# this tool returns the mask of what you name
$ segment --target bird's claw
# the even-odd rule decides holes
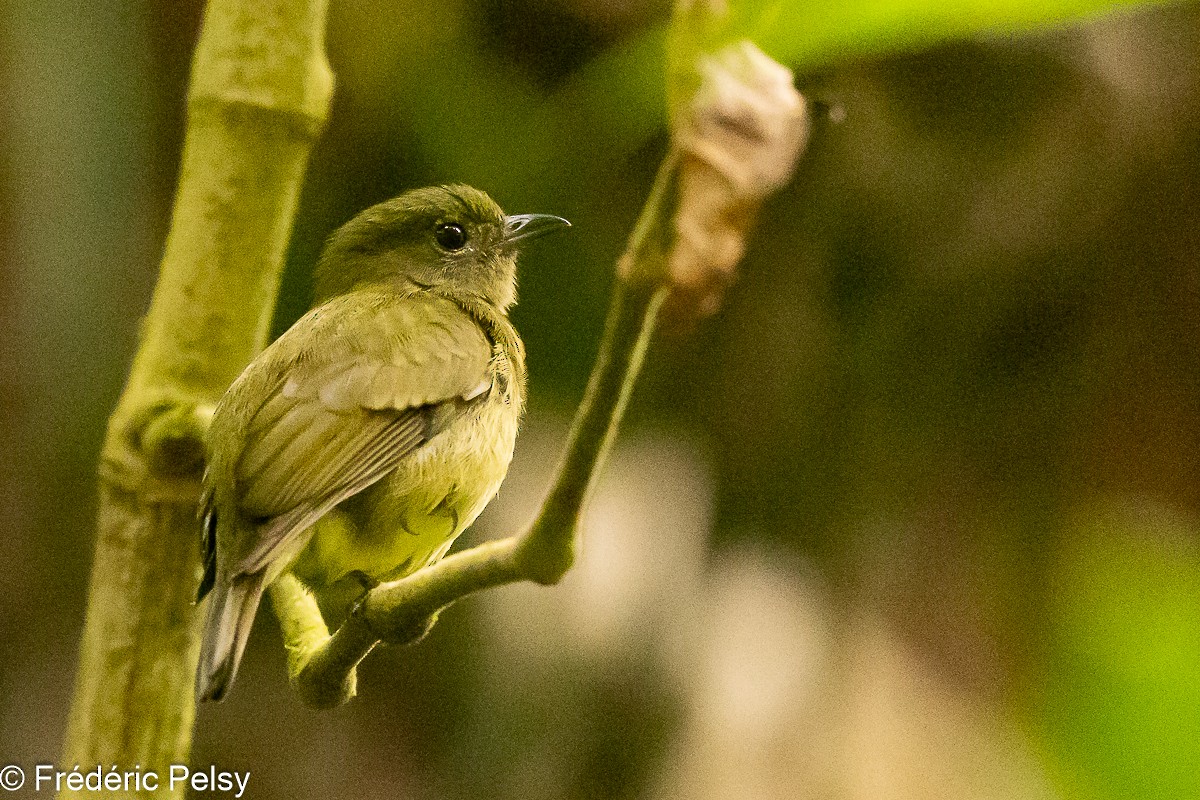
[[[436,613],[385,632],[378,629],[371,623],[367,607],[370,592],[365,592],[352,606],[349,616],[358,618],[372,636],[382,643],[392,645],[406,645],[419,643],[430,632],[436,623],[438,617]]]

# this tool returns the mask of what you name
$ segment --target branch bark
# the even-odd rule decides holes
[[[311,146],[325,124],[333,81],[324,53],[325,0],[280,0],[270,3],[211,0],[194,59],[188,102],[188,122],[179,187],[159,278],[127,385],[111,418],[101,458],[98,534],[74,698],[69,718],[63,762],[85,769],[100,764],[160,773],[188,758],[194,712],[193,684],[199,633],[193,598],[199,575],[198,525],[195,516],[203,458],[203,435],[213,405],[244,366],[266,343],[291,224]]]

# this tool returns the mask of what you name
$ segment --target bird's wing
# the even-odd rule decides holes
[[[231,468],[239,512],[255,521],[255,534],[235,543],[227,567],[233,574],[257,572],[296,543],[296,538],[337,504],[381,479],[405,457],[438,433],[455,415],[446,413],[487,391],[492,346],[477,323],[449,301],[428,297],[373,297],[366,302],[362,296],[336,299],[306,316],[283,336],[270,371],[281,378],[274,380],[246,424],[240,456]],[[292,345],[296,342],[316,342],[318,350]]]

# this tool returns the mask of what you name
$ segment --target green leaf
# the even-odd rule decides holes
[[[799,71],[819,69],[844,61],[923,49],[943,42],[980,35],[1004,35],[1098,17],[1116,10],[1148,5],[1163,5],[1163,0],[959,0],[846,0],[830,3],[807,0],[776,0],[749,4],[735,12],[743,19],[742,32],[775,58]]]

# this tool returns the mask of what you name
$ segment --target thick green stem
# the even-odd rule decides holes
[[[205,426],[213,405],[247,362],[265,345],[292,220],[310,150],[326,119],[333,82],[323,51],[326,0],[286,0],[264,4],[214,0],[208,7],[193,66],[187,131],[178,194],[159,277],[127,386],[111,419],[101,461],[99,528],[79,668],[62,763],[160,772],[188,759],[194,710],[193,685],[199,630],[193,600],[199,567],[198,529],[195,514]],[[179,791],[159,790],[162,796],[183,796]]]

